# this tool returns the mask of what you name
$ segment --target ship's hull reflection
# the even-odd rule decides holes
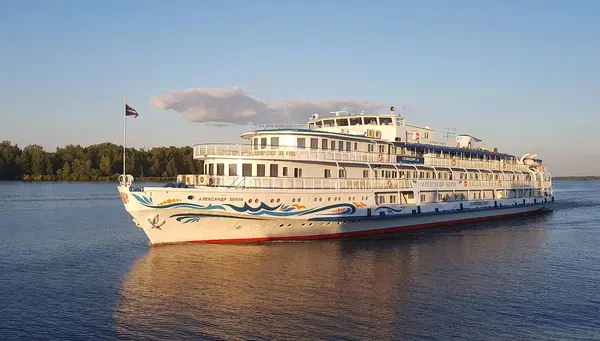
[[[115,315],[118,335],[130,339],[178,339],[184,336],[192,336],[196,339],[309,339],[340,338],[380,340],[402,339],[406,336],[433,335],[443,329],[441,324],[448,323],[443,314],[456,314],[459,309],[494,290],[501,268],[519,261],[520,269],[538,266],[539,250],[544,235],[543,222],[533,220],[517,222],[517,230],[506,226],[489,226],[484,229],[421,233],[390,239],[295,243],[275,243],[260,245],[178,245],[151,248],[145,256],[136,262],[124,281]],[[525,268],[521,262],[530,262]]]

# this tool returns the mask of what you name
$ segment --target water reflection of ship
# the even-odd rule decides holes
[[[528,261],[533,268],[541,262],[539,251],[543,246],[544,228],[535,228],[543,219],[531,219],[531,225],[513,229],[506,227],[419,234],[407,239],[363,240],[261,245],[179,245],[151,248],[145,256],[136,262],[124,281],[115,314],[118,333],[125,338],[146,339],[153,334],[159,339],[172,339],[189,334],[204,338],[231,339],[307,339],[348,336],[354,339],[396,339],[406,333],[411,333],[427,310],[437,306],[441,297],[452,295],[476,295],[490,289],[498,279],[498,269],[516,262]]]

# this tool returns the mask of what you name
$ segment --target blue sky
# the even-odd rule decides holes
[[[600,122],[600,1],[223,1],[72,1],[14,0],[0,3],[0,137],[22,145],[37,143],[50,150],[69,143],[85,145],[107,141],[122,143],[122,96],[141,114],[137,119],[128,119],[128,145],[138,147],[170,145],[180,146],[208,142],[239,142],[239,134],[248,128],[244,125],[217,127],[200,121],[206,117],[185,108],[189,103],[177,98],[172,106],[181,110],[162,110],[152,101],[170,91],[176,92],[190,88],[221,89],[240,87],[243,99],[257,102],[260,108],[264,103],[282,103],[288,100],[327,102],[336,99],[410,107],[406,114],[408,122],[473,134],[508,153],[537,152],[555,175],[580,174],[600,174],[600,138],[597,133]]]

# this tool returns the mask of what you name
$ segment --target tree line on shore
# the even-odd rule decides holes
[[[77,145],[69,145],[62,147],[57,147],[56,151],[48,152],[38,145],[29,145],[21,149],[18,145],[14,145],[7,141],[2,141],[0,145],[0,180],[62,180],[79,181],[102,180],[115,180],[123,171],[123,146],[110,143],[97,144],[84,147]],[[126,148],[126,172],[137,178],[148,179],[172,179],[178,174],[186,174],[197,173],[201,171],[202,163],[193,159],[193,147],[175,147],[171,146],[146,149]]]

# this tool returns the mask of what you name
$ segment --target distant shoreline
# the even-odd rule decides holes
[[[552,180],[576,180],[593,181],[600,180],[600,176],[555,176],[557,177],[552,177]]]
[[[80,180],[69,180],[59,179],[55,176],[36,176],[38,177],[30,176],[23,176],[23,178],[18,180],[2,180],[6,182],[11,181],[39,182],[118,182],[118,177],[100,177],[96,179]],[[147,181],[154,182],[158,182],[175,181],[177,177],[136,177],[133,179],[137,182]]]

